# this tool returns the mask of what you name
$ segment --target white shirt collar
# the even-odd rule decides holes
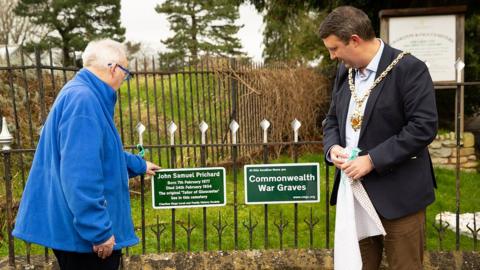
[[[371,72],[377,72],[378,66],[381,58],[382,52],[383,54],[384,45],[383,41],[381,39],[377,39],[380,41],[380,46],[377,52],[365,69]]]

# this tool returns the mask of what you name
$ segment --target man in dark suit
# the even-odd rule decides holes
[[[379,216],[386,231],[386,236],[375,236],[364,239],[359,242],[364,269],[378,269],[384,247],[390,269],[422,269],[423,259],[425,208],[435,200],[434,189],[436,185],[430,157],[427,147],[436,136],[437,128],[437,114],[433,84],[428,69],[424,63],[413,56],[392,48],[376,37],[368,16],[361,10],[348,6],[343,6],[332,11],[321,24],[319,34],[330,54],[331,59],[341,60],[335,79],[331,104],[324,126],[324,148],[327,161],[336,166],[335,182],[330,203],[336,205],[341,169],[349,177],[362,183]],[[346,161],[345,147],[352,148],[357,147],[362,150],[357,158],[352,161]]]

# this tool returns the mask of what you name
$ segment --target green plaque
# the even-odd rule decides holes
[[[320,202],[320,188],[319,163],[292,163],[290,164],[247,165],[244,168],[245,196],[245,204],[293,203]]]
[[[154,177],[152,183],[152,200],[153,208],[157,209],[186,208],[201,207],[222,206],[226,205],[226,179],[225,168],[219,167],[214,167],[210,168],[173,169],[163,169],[158,171]]]

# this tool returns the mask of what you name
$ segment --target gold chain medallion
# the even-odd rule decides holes
[[[355,132],[359,130],[361,128],[363,116],[356,110],[351,116],[350,121],[352,127]]]
[[[349,67],[349,71],[348,78],[349,88],[351,92],[351,95],[354,100],[355,104],[355,109],[353,113],[350,118],[350,123],[352,127],[355,132],[361,128],[363,120],[363,113],[360,111],[363,104],[370,94],[373,89],[385,78],[390,71],[399,61],[401,59],[410,52],[402,52],[394,59],[390,65],[386,68],[367,90],[365,94],[361,98],[356,95],[355,86],[353,80],[353,69]]]

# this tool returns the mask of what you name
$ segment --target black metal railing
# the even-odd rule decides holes
[[[139,121],[147,126],[144,148],[148,151],[144,158],[155,162],[164,168],[203,167],[218,165],[227,167],[232,201],[222,208],[202,208],[198,218],[194,209],[174,209],[155,212],[145,206],[147,180],[140,178],[134,181],[131,190],[132,200],[140,200],[141,217],[136,227],[141,240],[139,253],[170,251],[191,251],[195,241],[201,242],[195,250],[271,248],[331,248],[331,210],[328,201],[334,169],[324,164],[322,171],[321,203],[283,205],[279,207],[267,204],[260,206],[263,216],[251,215],[256,206],[245,205],[241,200],[241,182],[238,178],[241,167],[247,162],[267,164],[272,161],[273,153],[281,152],[290,156],[287,162],[299,162],[300,154],[310,149],[319,150],[322,144],[319,140],[262,142],[262,130],[258,127],[265,114],[264,105],[269,102],[250,89],[258,86],[258,78],[249,76],[250,72],[268,67],[256,64],[245,64],[234,59],[206,58],[198,62],[179,63],[172,69],[153,59],[143,61],[143,68],[136,60],[132,62],[134,78],[119,90],[115,120],[126,149],[134,153],[138,139],[134,127]],[[15,256],[24,255],[26,264],[31,264],[31,254],[43,253],[45,262],[50,262],[49,249],[26,243],[24,253],[17,254],[19,241],[14,241],[10,233],[13,225],[16,208],[26,181],[41,127],[59,90],[78,71],[77,67],[55,64],[52,49],[45,54],[38,50],[30,54],[19,51],[14,60],[6,48],[5,66],[0,65],[0,89],[2,106],[0,110],[0,116],[8,115],[11,130],[14,135],[13,149],[1,150],[3,166],[0,171],[4,182],[5,206],[2,214],[6,224],[3,235],[8,241],[9,265],[15,264]],[[441,248],[446,226],[443,221],[434,222]],[[207,142],[201,143],[201,135],[197,125],[204,120],[209,126],[207,133]],[[457,219],[460,212],[460,179],[457,173],[456,187],[457,197],[456,201]],[[240,126],[235,144],[229,126],[234,119]],[[173,122],[179,127],[174,136],[174,143],[170,145],[168,127]],[[478,232],[477,223],[470,226],[476,251]],[[472,82],[448,85],[458,88],[480,84]],[[456,250],[460,248],[460,237],[457,221]],[[226,235],[234,236],[232,242],[225,243]],[[256,241],[258,235],[263,236],[263,246]],[[284,210],[291,208],[292,216],[286,215]],[[131,254],[133,250],[126,248],[127,255]],[[179,243],[178,235],[184,236]],[[195,233],[201,229],[201,236]]]

